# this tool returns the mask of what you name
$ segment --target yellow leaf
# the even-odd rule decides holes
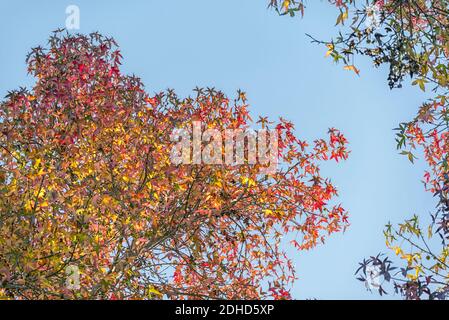
[[[335,25],[337,25],[341,23],[342,24],[344,24],[344,22],[348,17],[348,12],[346,11],[344,12],[342,12],[338,17]]]
[[[28,211],[32,211],[33,209],[34,203],[35,202],[31,200],[27,200],[24,206],[24,208]]]
[[[149,286],[148,291],[149,296],[151,296],[153,294],[160,296],[162,296],[162,293],[157,290],[152,286]]]
[[[248,187],[255,186],[256,184],[256,183],[253,179],[246,177],[241,177],[241,182],[243,185],[247,185]]]
[[[346,65],[345,67],[344,65],[344,70],[347,70],[355,72],[358,76],[360,72],[360,70],[358,69],[353,65]]]
[[[328,49],[328,51],[326,53],[325,57],[327,57],[333,53],[334,49],[334,45],[332,44],[328,44],[326,45]]]
[[[112,198],[110,196],[106,195],[102,200],[103,205],[109,205],[111,202]]]
[[[404,253],[403,252],[401,248],[400,247],[396,247],[394,248],[395,252],[396,255],[400,255]]]
[[[426,88],[425,90],[425,85],[428,81],[424,79],[417,79],[411,83],[413,84],[411,85],[415,85],[418,84],[421,90],[425,92]]]
[[[256,183],[253,179],[249,179],[248,183],[248,187],[255,186],[256,184]]]
[[[37,159],[36,158],[35,163],[33,166],[34,169],[37,169],[39,166],[41,162],[41,159]]]
[[[43,208],[45,208],[49,206],[48,201],[44,201],[40,203],[39,206]]]
[[[45,195],[45,190],[41,189],[39,191],[35,193],[35,195],[38,199],[42,199]]]

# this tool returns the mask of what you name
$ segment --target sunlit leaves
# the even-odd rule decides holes
[[[54,298],[117,299],[258,298],[263,297],[290,298],[288,291],[295,278],[293,265],[282,250],[282,236],[294,237],[295,248],[302,250],[313,248],[331,234],[345,229],[348,224],[346,211],[336,203],[337,190],[329,180],[320,176],[319,162],[330,160],[337,162],[347,158],[346,139],[337,129],[330,129],[327,138],[308,143],[297,137],[292,123],[284,119],[275,122],[263,117],[258,122],[262,127],[272,129],[279,134],[279,169],[271,174],[260,174],[262,165],[174,165],[170,159],[171,142],[170,133],[179,128],[189,129],[194,118],[210,128],[225,129],[247,129],[253,125],[245,92],[239,91],[233,100],[214,89],[196,88],[192,97],[180,98],[171,90],[151,95],[145,92],[139,77],[122,75],[120,68],[122,56],[114,40],[97,34],[70,36],[57,32],[50,39],[48,49],[35,48],[28,57],[28,71],[37,78],[34,87],[10,92],[0,106],[0,209],[0,260],[1,294],[14,298]],[[79,290],[69,290],[65,284],[65,267],[76,264],[81,273]]]

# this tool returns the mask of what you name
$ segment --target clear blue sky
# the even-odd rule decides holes
[[[25,56],[32,46],[45,45],[51,31],[65,25],[65,8],[72,4],[78,5],[81,12],[81,34],[96,31],[115,38],[121,47],[124,58],[124,71],[141,77],[149,93],[173,87],[180,95],[189,95],[195,86],[214,86],[232,96],[239,87],[247,92],[253,113],[291,119],[296,125],[298,135],[309,140],[325,135],[328,127],[336,127],[343,131],[349,140],[352,153],[349,160],[342,165],[329,164],[323,167],[323,174],[332,178],[340,191],[340,200],[350,212],[351,226],[345,234],[333,236],[326,244],[308,252],[288,251],[296,265],[299,278],[293,290],[293,298],[342,299],[373,299],[379,297],[368,292],[353,276],[358,262],[364,257],[386,249],[382,233],[383,227],[387,221],[398,222],[414,213],[424,215],[435,205],[431,195],[425,193],[420,181],[424,167],[421,160],[414,166],[396,152],[393,129],[399,122],[411,119],[425,95],[408,86],[400,90],[390,91],[386,85],[387,69],[373,69],[369,61],[359,58],[357,62],[362,71],[360,78],[324,58],[325,49],[310,43],[305,32],[326,40],[334,34],[335,11],[323,1],[309,1],[309,8],[304,19],[281,17],[266,9],[267,0],[191,0],[75,1],[31,1],[0,1],[0,96],[4,96],[8,90],[33,84],[33,79],[26,75]]]

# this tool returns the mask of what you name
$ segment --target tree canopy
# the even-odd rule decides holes
[[[338,192],[330,180],[320,176],[319,162],[347,159],[346,139],[338,130],[331,128],[326,139],[318,139],[310,144],[295,135],[292,122],[282,119],[274,123],[262,117],[256,123],[251,119],[246,95],[242,91],[232,100],[218,90],[197,88],[192,97],[180,98],[171,90],[151,95],[146,92],[139,78],[122,74],[120,68],[122,57],[115,41],[96,33],[88,35],[72,35],[57,31],[50,38],[48,48],[35,47],[27,57],[28,71],[37,79],[34,88],[10,91],[0,106],[0,292],[5,297],[20,299],[78,298],[89,299],[127,299],[272,298],[289,299],[289,287],[295,278],[294,266],[281,248],[283,236],[290,235],[291,244],[300,250],[312,249],[330,234],[341,231],[348,225],[347,212],[334,200]],[[175,146],[169,134],[178,129],[191,130],[193,120],[201,121],[204,127],[222,129],[246,129],[257,124],[274,130],[278,136],[279,169],[269,173],[261,172],[262,164],[224,165],[196,164],[173,164],[169,151]],[[79,290],[72,290],[66,284],[67,268],[79,268]]]

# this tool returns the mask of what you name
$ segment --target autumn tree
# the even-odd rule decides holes
[[[429,216],[414,216],[396,227],[389,223],[384,231],[387,246],[405,263],[398,267],[388,256],[377,255],[363,261],[358,271],[360,280],[369,281],[367,271],[371,266],[379,269],[382,282],[376,289],[381,294],[385,293],[384,287],[389,283],[407,299],[445,299],[449,298],[448,267],[449,246],[447,242],[449,238],[449,171],[448,162],[449,140],[449,2],[445,0],[381,0],[367,1],[345,0],[328,0],[330,4],[337,8],[336,24],[340,30],[338,36],[328,42],[311,37],[312,41],[326,46],[327,55],[337,62],[342,62],[346,69],[359,73],[355,61],[358,54],[371,57],[376,67],[385,64],[389,67],[388,85],[392,88],[400,88],[407,77],[412,84],[423,90],[431,89],[435,97],[423,103],[419,108],[415,118],[400,124],[397,129],[397,136],[398,149],[412,162],[419,156],[423,156],[429,168],[424,174],[423,180],[426,190],[433,193],[438,200],[437,209]],[[273,0],[268,3],[281,15],[289,14],[293,16],[298,12],[304,14],[305,3],[301,0]]]
[[[179,129],[191,132],[192,120],[200,121],[204,128],[244,130],[256,125],[251,119],[245,94],[240,91],[234,100],[213,89],[196,89],[192,97],[180,98],[171,90],[151,95],[146,92],[139,78],[122,74],[120,68],[122,57],[115,41],[95,33],[88,35],[69,35],[57,31],[50,38],[48,48],[35,47],[27,57],[28,71],[37,79],[33,88],[10,91],[0,106],[0,290],[2,297],[20,299],[147,299],[289,298],[289,287],[295,278],[294,266],[281,248],[281,238],[286,237],[299,250],[311,249],[332,233],[342,231],[347,225],[347,212],[334,201],[337,191],[330,181],[320,176],[319,161],[347,159],[346,140],[337,129],[329,129],[328,139],[318,139],[310,145],[296,136],[291,122],[281,119],[275,123],[261,117],[256,123],[263,128],[272,128],[278,137],[278,170],[264,174],[264,164],[218,165],[173,163],[169,152],[176,146],[170,134]],[[74,266],[80,270],[79,290],[67,285],[67,268]]]

